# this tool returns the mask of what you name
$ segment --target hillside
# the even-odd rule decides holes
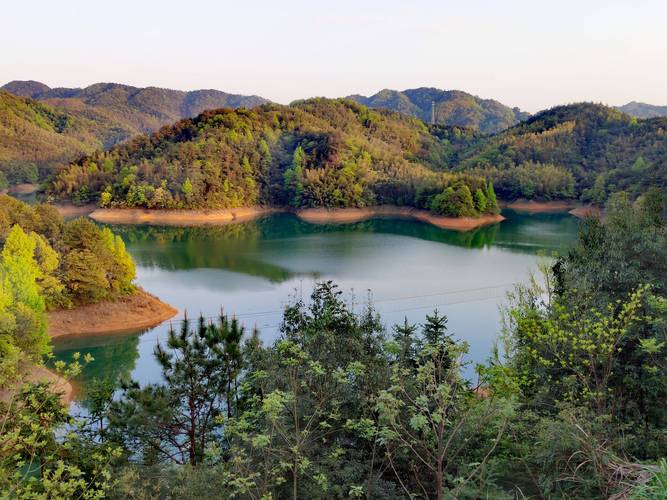
[[[35,180],[25,176],[23,170],[27,168],[34,172],[37,168],[42,179],[51,172],[55,165],[71,161],[98,148],[108,148],[137,134],[156,131],[161,127],[183,118],[195,116],[206,109],[225,107],[252,107],[268,101],[260,97],[230,94],[216,90],[201,90],[186,92],[152,87],[138,88],[125,85],[106,83],[95,84],[85,88],[51,88],[39,82],[31,81],[13,81],[3,86],[0,91],[2,103],[0,110],[0,122],[4,128],[0,148],[0,171],[19,182]],[[39,118],[47,115],[68,124],[62,131]]]
[[[35,182],[58,164],[74,159],[81,155],[91,153],[104,145],[100,137],[114,135],[114,125],[105,120],[93,120],[64,111],[39,102],[0,91],[0,173],[4,178],[0,180],[13,183],[28,182]]]
[[[489,99],[482,99],[462,91],[454,90],[449,91],[432,88],[419,88],[400,91],[385,89],[370,97],[354,95],[348,97],[371,108],[388,109],[419,118],[427,122],[431,122],[432,102],[435,102],[435,123],[445,125],[468,127],[475,129],[487,134],[495,133],[505,129],[530,116],[517,108],[510,108],[497,101]]]
[[[544,111],[505,131],[472,144],[459,158],[457,169],[474,171],[494,179],[499,196],[507,198],[532,197],[557,198],[568,192],[587,201],[603,202],[611,192],[627,190],[634,198],[651,186],[667,187],[667,118],[637,119],[612,108],[595,104],[583,103],[557,107]]]
[[[359,207],[386,203],[432,208],[435,212],[452,215],[472,215],[487,211],[486,203],[479,209],[479,203],[473,206],[472,194],[478,191],[485,200],[489,190],[483,179],[462,174],[443,173],[453,167],[456,156],[475,134],[461,129],[437,127],[437,136],[420,120],[384,110],[373,110],[349,100],[310,99],[287,106],[267,104],[254,109],[224,109],[205,112],[195,118],[182,120],[151,135],[139,136],[106,152],[97,152],[61,171],[51,186],[51,195],[80,202],[96,201],[102,206],[163,208],[229,208],[262,204],[298,207]],[[432,199],[449,187],[448,196],[438,198],[439,207],[432,206]],[[468,208],[458,213],[459,201]],[[488,204],[488,210],[495,211],[495,202]]]
[[[127,85],[112,83],[97,83],[84,88],[51,88],[39,82],[29,81],[12,81],[1,88],[15,94],[46,102],[56,107],[60,107],[79,112],[95,113],[111,118],[132,135],[142,132],[154,132],[164,125],[170,124],[180,119],[195,116],[206,109],[252,107],[268,102],[266,99],[256,96],[249,96],[226,93],[218,90],[197,90],[188,92],[154,87],[139,88]]]
[[[633,101],[622,106],[615,108],[623,112],[637,118],[646,118],[663,117],[667,116],[667,106],[659,106]]]

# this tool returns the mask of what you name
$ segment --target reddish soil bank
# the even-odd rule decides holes
[[[594,206],[589,205],[577,207],[569,211],[570,214],[579,218],[583,218],[591,216],[601,216],[602,212],[601,208]]]
[[[329,209],[319,208],[304,209],[296,211],[296,215],[303,220],[312,223],[319,224],[342,223],[352,223],[380,216],[390,217],[395,216],[412,218],[429,223],[441,228],[464,231],[499,222],[505,219],[502,215],[485,215],[478,217],[448,217],[433,215],[426,211],[408,207],[386,206],[376,206],[378,207]]]
[[[509,209],[521,212],[537,213],[558,212],[567,212],[577,207],[576,202],[564,200],[554,201],[515,200],[517,201],[502,203],[503,208],[509,208]]]
[[[0,401],[8,402],[22,384],[30,382],[50,382],[54,391],[59,394],[64,404],[68,404],[73,400],[74,392],[74,386],[67,380],[55,373],[42,366],[27,363],[23,363],[19,368],[19,381],[12,387],[0,389]]]
[[[60,203],[54,205],[62,217],[66,219],[74,218],[83,216],[87,216],[96,210],[96,206],[91,204],[88,205],[78,206],[72,204],[64,203]]]
[[[115,333],[149,328],[169,319],[177,314],[178,310],[161,301],[156,297],[140,289],[134,294],[116,300],[81,306],[68,310],[53,311],[48,313],[48,334],[53,338],[69,335]]]
[[[212,210],[163,210],[141,209],[96,209],[89,216],[100,222],[126,224],[184,225],[221,225],[252,220],[261,216],[278,211],[277,209],[260,207]]]

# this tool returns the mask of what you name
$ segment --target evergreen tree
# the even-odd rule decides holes
[[[394,335],[393,336],[394,341],[398,344],[398,360],[401,365],[407,367],[414,367],[416,362],[416,353],[418,346],[418,339],[416,338],[417,326],[409,323],[406,316],[403,324],[393,326]]]
[[[303,184],[305,163],[306,161],[305,153],[302,147],[298,146],[294,152],[291,166],[284,172],[284,187],[288,197],[289,204],[294,207],[300,207],[302,203],[302,199],[304,188]]]
[[[487,209],[487,200],[486,196],[480,188],[475,191],[475,207],[477,211],[481,214],[486,213]]]
[[[235,322],[230,323],[223,315],[218,324],[209,323],[201,316],[193,329],[188,318],[183,320],[180,330],[170,329],[166,347],[159,344],[155,350],[155,357],[161,368],[164,384],[151,384],[142,388],[135,382],[124,384],[122,397],[111,405],[109,421],[109,435],[124,444],[127,450],[141,453],[145,463],[165,461],[181,464],[199,465],[203,460],[206,449],[221,432],[221,417],[226,406],[232,405],[238,385],[237,378],[240,371],[241,354],[237,347],[243,331]]]
[[[492,182],[488,182],[486,191],[487,207],[487,212],[493,214],[499,213],[499,209],[495,192],[494,187]]]

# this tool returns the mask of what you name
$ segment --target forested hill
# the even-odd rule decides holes
[[[432,103],[435,102],[435,120],[436,124],[469,127],[488,134],[499,132],[531,116],[517,108],[510,108],[495,100],[480,98],[459,90],[441,90],[434,88],[418,88],[401,91],[385,89],[369,97],[358,95],[349,96],[349,98],[372,108],[388,109],[419,118],[427,122],[431,122]]]
[[[495,210],[495,197],[483,179],[465,174],[443,173],[454,166],[457,151],[476,137],[474,133],[456,128],[438,127],[436,136],[422,120],[383,110],[373,110],[349,100],[310,99],[287,106],[268,104],[252,109],[206,111],[195,118],[182,120],[151,135],[144,135],[104,152],[98,152],[62,170],[51,185],[51,194],[79,202],[96,201],[102,206],[173,208],[223,208],[264,204],[300,207],[359,207],[381,203],[417,206],[450,215],[475,215]],[[437,206],[432,205],[434,196],[447,191],[446,196],[437,198]]]
[[[195,116],[204,110],[225,107],[253,107],[269,101],[260,97],[230,94],[216,90],[200,90],[188,92],[151,87],[139,88],[119,84],[101,83],[84,88],[50,88],[43,83],[32,81],[13,81],[3,86],[0,92],[0,129],[3,133],[0,139],[0,170],[12,183],[31,182],[43,179],[50,173],[55,165],[72,161],[99,148],[108,148],[137,134],[156,131],[161,127],[183,118]],[[54,124],[53,120],[59,120],[60,125]]]
[[[92,152],[104,145],[101,137],[113,135],[115,130],[113,123],[103,120],[94,120],[58,109],[39,102],[0,91],[0,189],[5,187],[6,183],[36,182],[40,176],[39,169],[43,175],[59,164]]]
[[[663,117],[667,116],[667,106],[659,106],[633,101],[622,106],[617,107],[618,110],[637,118],[646,118]]]
[[[583,201],[604,202],[611,193],[625,190],[634,198],[652,186],[667,188],[667,118],[637,119],[612,108],[597,104],[583,103],[556,107],[538,114],[524,122],[496,135],[478,141],[459,155],[458,169],[475,171],[494,180],[499,196],[507,198],[523,197],[532,198],[557,198],[569,195],[583,198]]]
[[[140,132],[155,132],[162,126],[173,123],[180,119],[195,116],[206,109],[252,107],[268,102],[263,97],[231,94],[216,90],[197,90],[188,92],[154,87],[139,88],[115,83],[97,83],[84,88],[51,88],[39,82],[31,81],[12,81],[1,88],[13,94],[46,102],[52,106],[76,112],[107,116],[133,135]]]

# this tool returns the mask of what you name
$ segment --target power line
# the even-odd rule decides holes
[[[372,299],[373,304],[416,299],[433,297],[447,295],[451,295],[501,288],[506,288],[514,285],[514,283],[507,283],[503,284],[492,285],[481,287],[443,291],[427,294],[393,297],[381,299]],[[282,313],[285,309],[276,309],[278,310],[258,311],[250,311],[245,313],[233,314],[233,317],[239,319],[252,319],[256,317]],[[218,319],[218,316],[208,316],[203,318],[208,320]],[[181,319],[171,320],[175,322],[184,320]]]
[[[427,309],[435,309],[441,307],[447,307],[467,303],[479,302],[503,298],[505,295],[494,295],[490,297],[467,299],[438,304],[434,304],[384,311],[385,314],[390,314]],[[504,285],[494,285],[496,286],[482,287],[471,289],[443,292],[439,294],[429,294],[417,296],[413,296],[410,298],[418,298],[432,296],[458,293],[488,289],[499,288]],[[270,324],[258,325],[257,328],[264,329],[280,328],[281,323]],[[151,342],[158,343],[161,339],[157,337],[149,339],[139,340],[138,343],[142,343]],[[182,324],[184,319],[168,320],[171,327],[173,323]],[[204,319],[211,321],[219,319],[219,316],[205,316]],[[400,300],[397,298],[391,299],[384,299],[385,301],[394,300]],[[282,313],[284,310],[277,310],[276,313]]]

